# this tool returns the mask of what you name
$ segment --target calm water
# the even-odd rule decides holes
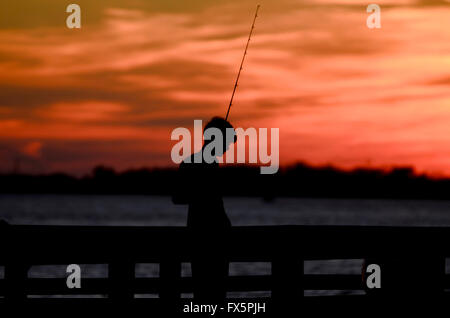
[[[450,226],[450,201],[374,200],[322,199],[305,199],[283,198],[267,203],[258,198],[225,198],[225,206],[233,225],[385,225],[408,226]],[[159,196],[89,196],[67,195],[0,195],[0,217],[13,224],[82,225],[161,225],[182,226],[186,224],[187,206],[174,206],[169,197]],[[342,273],[355,274],[360,273],[361,260],[306,262],[305,273]],[[262,263],[232,263],[230,267],[230,275],[253,274],[265,274],[270,272],[270,265]],[[65,277],[65,267],[50,267],[41,266],[30,269],[30,277]],[[82,265],[83,276],[99,277],[108,275],[106,266],[90,265]],[[158,268],[150,265],[137,266],[137,275],[147,277],[157,275]],[[189,275],[190,269],[186,263],[183,269],[184,275]]]
[[[287,224],[310,225],[369,225],[426,226],[450,226],[450,201],[376,200],[332,199],[309,199],[283,198],[267,203],[258,198],[224,198],[225,206],[233,225],[278,225]],[[174,225],[181,226],[186,224],[187,207],[172,205],[170,197],[160,196],[90,196],[68,195],[0,195],[0,217],[14,224],[88,225]]]

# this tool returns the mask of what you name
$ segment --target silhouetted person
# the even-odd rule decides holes
[[[176,193],[173,199],[174,203],[183,204],[188,204],[188,212],[187,225],[193,239],[191,248],[192,258],[191,266],[194,283],[194,298],[198,300],[204,300],[218,302],[224,300],[226,296],[225,281],[228,275],[228,261],[226,257],[226,243],[228,239],[231,223],[226,214],[224,207],[222,195],[222,185],[224,181],[217,160],[223,153],[227,151],[230,145],[236,141],[236,136],[233,128],[230,123],[219,117],[215,117],[203,127],[205,132],[208,128],[218,128],[223,134],[223,149],[217,149],[212,163],[207,163],[202,155],[200,163],[195,163],[195,157],[205,153],[205,147],[213,140],[206,140],[200,153],[194,154],[187,158],[180,164],[178,186],[180,193]],[[233,134],[231,140],[226,141],[226,128],[231,128]]]

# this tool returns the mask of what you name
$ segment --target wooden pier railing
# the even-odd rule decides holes
[[[190,261],[190,238],[186,228],[180,227],[119,227],[75,226],[37,226],[5,225],[0,227],[0,267],[4,266],[4,277],[0,281],[0,295],[4,296],[3,302],[10,300],[21,301],[32,295],[104,295],[108,298],[120,301],[131,300],[135,294],[157,294],[161,299],[172,300],[180,298],[181,293],[192,293],[192,277],[181,277],[181,263]],[[227,291],[270,291],[271,299],[285,301],[302,301],[305,290],[364,290],[364,285],[360,275],[304,275],[303,264],[307,260],[356,259],[401,259],[442,262],[439,273],[429,273],[442,276],[442,291],[450,287],[450,278],[445,272],[445,259],[450,256],[450,228],[365,227],[339,226],[257,226],[253,227],[234,227],[231,232],[227,253],[231,262],[269,262],[271,266],[271,275],[243,276],[230,276],[227,285]],[[68,289],[65,278],[28,278],[29,266],[42,265],[65,265],[74,264],[108,264],[108,276],[104,278],[82,278],[82,287],[78,289]],[[159,277],[135,278],[135,266],[139,263],[159,263]]]

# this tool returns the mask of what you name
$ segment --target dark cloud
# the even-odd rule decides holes
[[[440,77],[430,81],[426,82],[427,85],[450,85],[450,75],[448,75],[446,76]]]
[[[38,0],[28,0],[24,1],[3,1],[0,5],[0,29],[14,29],[48,27],[53,27],[66,28],[66,18],[70,14],[66,13],[66,7],[70,4],[75,2],[71,1]],[[183,13],[201,11],[213,6],[221,5],[229,3],[229,0],[193,0],[187,1],[171,0],[96,0],[77,0],[76,4],[80,5],[82,14],[82,25],[86,27],[96,24],[101,23],[105,17],[105,10],[109,8],[121,8],[129,10],[139,10],[149,13]]]
[[[35,84],[0,84],[0,104],[11,110],[4,118],[18,118],[36,122],[44,122],[48,119],[44,117],[46,107],[60,103],[68,103],[72,104],[95,101],[118,103],[129,106],[129,111],[114,120],[103,121],[103,125],[158,126],[168,124],[177,126],[193,118],[177,115],[177,111],[200,111],[204,109],[214,109],[218,106],[214,102],[201,100],[202,93],[208,94],[212,92],[226,92],[228,96],[235,74],[224,65],[179,59],[173,59],[120,71],[113,71],[91,72],[74,76],[67,75],[75,85],[54,85],[50,80],[44,80],[42,85],[39,78],[35,78]],[[147,87],[123,82],[123,76],[141,76],[140,82],[146,84],[146,77],[150,78],[159,77],[170,83],[169,87],[160,87],[157,82],[153,87],[150,79]],[[172,97],[172,92],[183,91],[199,94],[199,101],[191,102]],[[147,116],[139,117],[140,114],[144,115],[161,110],[165,115],[150,120]],[[98,120],[97,124],[102,124],[102,120]],[[223,105],[227,104],[224,99]]]

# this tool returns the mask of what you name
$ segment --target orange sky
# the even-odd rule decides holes
[[[88,172],[94,165],[102,163],[121,170],[134,167],[170,165],[171,131],[177,127],[192,127],[194,118],[206,120],[215,114],[224,116],[256,4],[262,5],[230,119],[235,127],[278,127],[280,131],[280,162],[286,164],[301,160],[314,165],[331,164],[344,168],[359,166],[388,167],[395,165],[414,165],[419,172],[450,175],[450,3],[443,1],[380,1],[382,28],[370,30],[366,26],[368,2],[344,0],[312,0],[308,1],[274,0],[249,1],[199,0],[186,2],[170,0],[118,0],[76,1],[30,0],[0,5],[0,151],[1,171],[12,171],[14,158],[20,158],[22,170],[38,173],[64,171],[80,174]],[[82,8],[82,29],[73,31],[65,27],[65,7],[74,1]]]

